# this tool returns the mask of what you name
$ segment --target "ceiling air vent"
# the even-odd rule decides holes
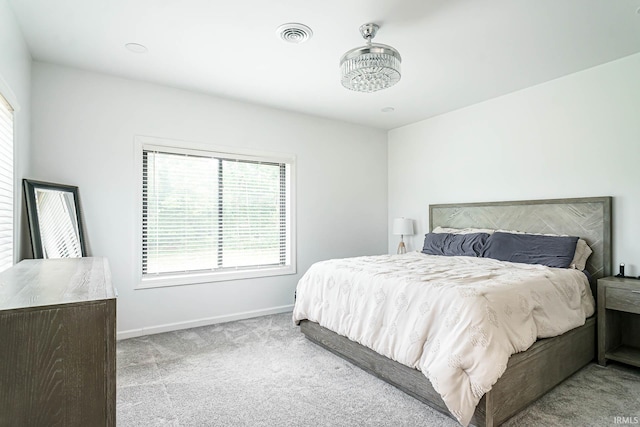
[[[295,44],[299,44],[304,42],[308,40],[313,34],[312,30],[307,26],[303,24],[297,23],[287,23],[278,27],[276,31],[277,36],[286,42]]]

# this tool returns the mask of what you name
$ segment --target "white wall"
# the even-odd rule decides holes
[[[23,208],[24,204],[20,180],[28,174],[30,134],[30,97],[31,57],[24,39],[11,9],[5,0],[0,0],[0,92],[12,105],[15,110],[14,115],[15,126],[14,131],[15,150],[14,148],[15,163],[14,174],[16,183],[14,198],[16,210],[16,235],[14,239],[15,254],[18,260],[30,255],[30,246],[28,238],[28,230]]]
[[[627,265],[627,274],[640,275],[640,127],[640,53],[628,57],[456,111],[393,130],[389,134],[389,225],[394,217],[402,216],[417,219],[417,234],[410,239],[409,250],[420,249],[428,226],[428,204],[444,203],[600,196],[613,196],[613,266],[621,262]],[[389,251],[397,246],[398,236],[389,235]]]
[[[387,137],[385,132],[338,122],[251,105],[185,91],[42,63],[33,62],[32,179],[78,185],[91,256],[108,256],[118,291],[118,328],[121,337],[151,332],[291,309],[295,287],[299,278],[313,262],[324,259],[386,252],[387,156]],[[293,154],[297,157],[297,275],[140,290],[136,290],[135,265],[140,260],[136,252],[136,184],[134,157],[134,135],[143,135]]]

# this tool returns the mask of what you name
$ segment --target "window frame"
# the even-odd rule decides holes
[[[12,208],[13,213],[12,226],[12,265],[17,264],[21,259],[19,239],[19,230],[21,223],[20,209],[22,205],[22,191],[20,182],[16,179],[17,175],[17,169],[20,157],[18,147],[18,142],[21,136],[17,124],[19,119],[21,108],[14,93],[0,74],[0,94],[8,104],[12,111],[12,176],[12,187],[13,191],[12,200],[13,205]]]
[[[296,205],[295,194],[296,160],[294,155],[208,144],[146,136],[135,136],[134,140],[136,172],[136,231],[135,235],[136,243],[136,277],[134,289],[142,289],[208,283],[232,280],[249,279],[296,274],[296,220],[295,209]],[[231,158],[241,160],[258,161],[274,163],[284,163],[288,165],[286,202],[287,201],[286,217],[288,243],[287,248],[289,263],[279,266],[252,268],[244,268],[236,270],[204,271],[177,273],[167,273],[144,275],[142,269],[143,259],[143,150],[157,150],[171,153],[200,155]]]

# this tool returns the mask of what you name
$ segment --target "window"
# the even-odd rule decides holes
[[[0,271],[3,271],[12,266],[14,262],[14,174],[13,165],[14,161],[13,157],[14,141],[13,134],[14,124],[12,107],[4,97],[0,94]]]
[[[267,155],[210,151],[200,148],[180,148],[142,141],[142,192],[141,203],[142,255],[141,259],[142,287],[150,287],[295,273],[293,240],[292,187],[293,159]]]

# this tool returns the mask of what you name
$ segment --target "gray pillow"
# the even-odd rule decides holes
[[[480,256],[504,261],[545,265],[550,267],[565,268],[569,267],[574,256],[578,237],[560,236],[551,236],[524,234],[518,234],[495,232],[488,238]]]
[[[427,233],[425,237],[422,253],[433,255],[454,256],[470,256],[475,257],[479,256],[490,234],[484,233],[456,234],[448,233]]]

